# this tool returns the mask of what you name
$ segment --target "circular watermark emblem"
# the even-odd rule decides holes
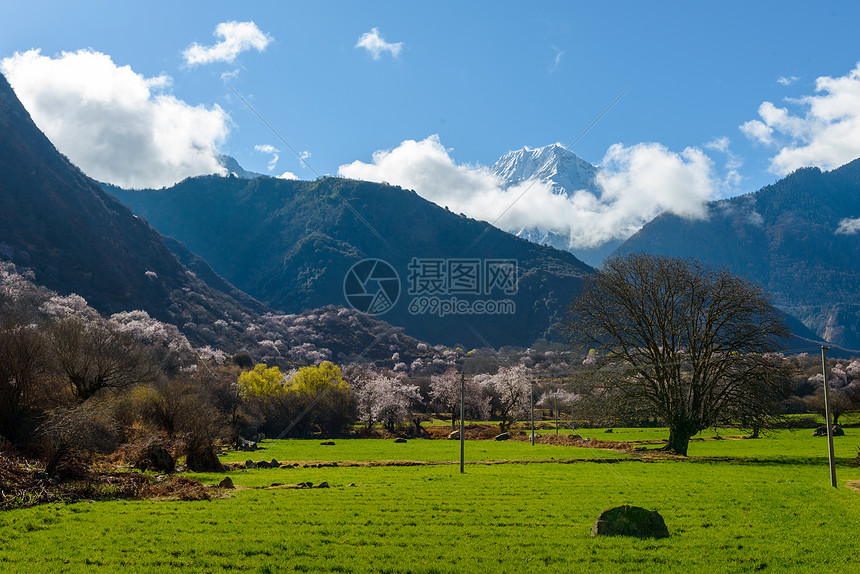
[[[400,295],[401,288],[399,276],[393,267],[385,261],[378,259],[365,259],[354,264],[347,273],[344,280],[344,295],[350,306],[363,313],[371,315],[380,315],[391,309],[396,303]]]

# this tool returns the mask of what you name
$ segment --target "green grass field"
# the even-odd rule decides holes
[[[847,436],[836,438],[838,489],[829,487],[825,439],[811,437],[811,431],[779,432],[763,439],[692,442],[688,461],[617,459],[617,453],[599,451],[608,462],[576,462],[595,450],[511,442],[467,442],[469,460],[564,460],[523,464],[469,464],[462,476],[457,465],[339,467],[241,470],[228,473],[239,488],[220,499],[203,502],[123,501],[44,506],[0,513],[0,572],[665,572],[860,572],[860,494],[846,487],[846,482],[860,480],[860,468],[845,465],[860,445],[860,429],[846,429]],[[232,453],[224,460],[341,461],[393,460],[458,461],[458,441],[384,441],[344,440],[329,448],[316,441],[268,441],[259,453]],[[669,539],[589,538],[591,524],[603,508],[626,503],[659,510],[672,533]],[[329,489],[270,487],[274,483],[293,484],[328,481]],[[220,480],[225,475],[191,475],[208,484]]]
[[[346,440],[335,440],[333,446],[321,445],[319,440],[295,440],[263,441],[259,450],[252,452],[232,452],[222,458],[223,462],[255,461],[276,459],[280,461],[408,461],[459,462],[460,450],[460,441],[416,439],[399,444],[390,440],[368,439],[350,439]],[[466,445],[466,456],[469,461],[516,460],[563,460],[617,458],[628,456],[612,450],[538,444],[534,446],[527,442],[515,441],[500,442],[490,441],[468,441]]]

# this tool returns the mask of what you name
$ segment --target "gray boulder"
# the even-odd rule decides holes
[[[165,447],[157,443],[153,442],[144,447],[135,462],[135,468],[146,471],[147,470],[172,473],[175,469],[175,460]]]
[[[218,487],[220,488],[233,489],[234,485],[232,479],[228,476],[223,479],[219,482]]]
[[[626,505],[616,507],[604,510],[593,525],[591,532],[591,537],[602,536],[631,536],[643,538],[651,537],[656,538],[669,537],[669,532],[663,518],[657,511],[652,511],[639,507]]]
[[[495,442],[496,441],[502,441],[509,440],[511,437],[510,433],[506,432],[504,432],[494,437]]]
[[[813,433],[813,436],[818,437],[827,436],[827,428],[825,424],[816,428]],[[832,426],[832,432],[833,436],[844,436],[844,430],[837,425]]]

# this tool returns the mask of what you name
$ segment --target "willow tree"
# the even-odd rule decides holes
[[[721,424],[738,424],[757,429],[779,414],[780,402],[787,392],[787,379],[780,357],[771,352],[779,348],[780,339],[790,335],[780,315],[771,305],[764,289],[727,271],[710,268],[697,261],[641,254],[634,254],[605,261],[603,268],[586,280],[582,294],[570,306],[567,328],[573,340],[602,351],[601,368],[612,375],[599,377],[602,392],[622,404],[645,407],[670,428],[667,449],[686,456],[689,439],[701,430]]]

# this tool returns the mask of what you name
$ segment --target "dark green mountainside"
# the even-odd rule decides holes
[[[832,171],[822,172],[816,168],[801,169],[783,179],[752,194],[714,202],[709,205],[709,219],[702,221],[690,221],[671,214],[664,214],[654,219],[617,249],[614,255],[638,252],[697,258],[714,265],[724,266],[761,284],[770,291],[776,306],[793,315],[825,339],[843,347],[860,349],[860,233],[837,232],[842,220],[860,218],[860,159]]]
[[[297,315],[276,315],[266,306],[232,286],[201,259],[171,239],[172,254],[161,235],[61,155],[33,122],[4,77],[0,74],[0,258],[32,272],[35,283],[64,295],[77,293],[104,316],[121,311],[143,310],[158,320],[176,325],[194,345],[210,345],[230,353],[246,349],[255,359],[286,366],[308,365],[326,359],[372,361],[392,367],[392,347],[396,347],[402,361],[435,358],[432,353],[418,350],[419,342],[385,323],[342,308],[328,307]]]
[[[581,278],[593,270],[568,253],[527,242],[482,223],[450,212],[420,197],[416,193],[388,185],[333,178],[309,182],[268,178],[248,180],[232,177],[205,176],[188,179],[171,188],[160,190],[109,190],[164,234],[176,238],[207,261],[218,274],[254,297],[284,312],[297,312],[329,304],[347,305],[343,282],[352,265],[368,257],[387,261],[398,273],[402,292],[396,306],[379,317],[404,328],[410,335],[435,343],[464,344],[470,347],[524,345],[553,334],[551,328],[563,315],[566,306],[581,289]],[[507,296],[497,291],[487,295],[464,295],[445,290],[434,295],[449,301],[453,295],[463,301],[511,299],[517,308],[513,314],[435,314],[410,312],[409,305],[419,300],[408,292],[411,285],[409,263],[414,258],[429,260],[517,260],[519,276],[517,293]]]
[[[222,312],[242,314],[262,312],[266,307],[243,294],[240,301],[216,291],[189,273],[164,244],[160,235],[61,155],[33,123],[4,77],[0,77],[0,257],[33,270],[39,283],[62,294],[76,293],[85,297],[90,304],[104,314],[127,310],[142,309],[158,320],[180,324],[215,321]],[[207,308],[192,300],[190,292],[215,303]]]

